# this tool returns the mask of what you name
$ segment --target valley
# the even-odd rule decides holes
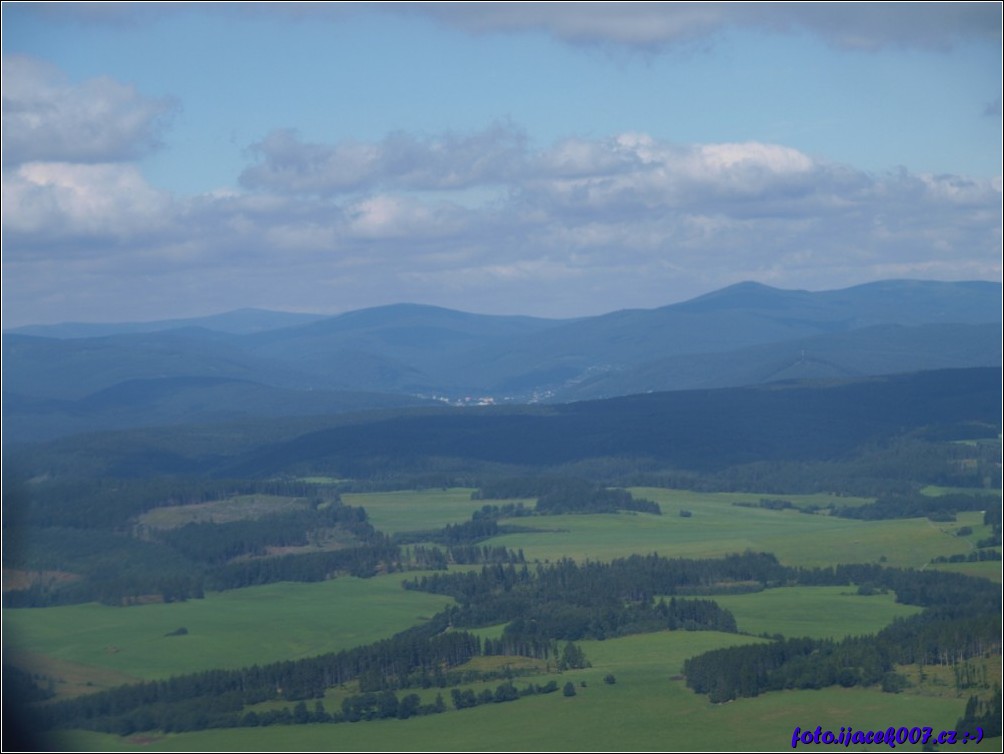
[[[5,718],[23,721],[26,742],[68,750],[772,750],[790,747],[794,728],[982,730],[976,750],[997,750],[1001,739],[1001,371],[982,287],[889,284],[822,295],[743,285],[655,312],[627,311],[594,320],[487,319],[429,308],[400,307],[266,327],[268,314],[223,319],[227,332],[188,327],[45,330],[4,336],[4,678]],[[766,368],[779,345],[798,354],[793,368]],[[443,405],[464,402],[461,394],[499,396],[494,405]],[[54,366],[66,359],[81,371],[75,386]],[[833,360],[843,347],[855,362]]]

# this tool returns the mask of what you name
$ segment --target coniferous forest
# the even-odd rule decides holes
[[[721,430],[681,428],[674,398],[660,395],[556,409],[481,411],[474,424],[455,411],[381,415],[302,434],[303,424],[278,425],[249,445],[247,426],[218,426],[196,451],[191,442],[202,430],[150,435],[135,431],[9,448],[4,469],[4,566],[23,576],[4,591],[5,610],[18,617],[94,603],[125,612],[194,601],[271,585],[396,577],[402,594],[438,595],[447,606],[387,638],[296,659],[199,670],[66,695],[59,680],[11,654],[5,662],[5,684],[23,703],[19,713],[43,737],[89,731],[120,736],[160,736],[211,730],[400,721],[546,697],[586,698],[592,691],[563,677],[591,672],[596,644],[647,636],[707,634],[718,648],[689,653],[678,672],[689,693],[715,704],[785,692],[845,688],[909,695],[925,675],[951,673],[958,725],[1000,736],[999,680],[986,670],[1001,653],[1001,590],[993,579],[943,570],[949,566],[1000,562],[999,444],[992,441],[997,371],[894,378],[874,386],[793,386],[745,407],[746,419]],[[786,556],[750,548],[704,557],[675,556],[655,540],[653,550],[608,557],[549,557],[534,543],[557,540],[583,525],[661,527],[672,536],[696,524],[712,544],[733,517],[780,526],[922,526],[939,533],[950,553],[928,557],[921,568],[898,565],[909,554],[843,562],[839,540],[827,545],[827,564],[810,565],[812,546]],[[911,611],[863,634],[826,637],[791,634],[782,629],[752,634],[722,598],[836,588],[861,598],[877,595]],[[833,427],[826,442],[812,446],[773,427],[783,399],[811,397],[802,428],[863,399],[873,414],[868,434]],[[613,434],[648,436],[636,449],[614,454],[582,435],[582,426],[607,426]],[[880,409],[890,383],[922,407],[912,428],[904,428],[905,408]],[[763,431],[763,453],[729,456],[727,433]],[[535,460],[519,442],[525,421],[555,446]],[[385,508],[400,496],[429,506],[454,505],[441,519],[413,507]],[[379,457],[364,449],[404,443],[403,428],[415,438],[411,452]],[[672,448],[686,435],[706,444],[699,462],[687,463],[698,450],[690,447],[671,464]],[[162,632],[163,641],[185,642],[194,630],[177,624]],[[624,679],[603,666],[601,687],[631,688]],[[339,433],[358,442],[344,454],[330,443]],[[483,426],[502,434],[475,443]],[[720,396],[724,408],[740,396],[727,391]]]

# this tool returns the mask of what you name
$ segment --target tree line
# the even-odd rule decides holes
[[[549,515],[571,513],[613,513],[623,510],[661,514],[661,507],[653,501],[642,499],[635,499],[629,491],[622,489],[614,489],[579,478],[546,476],[528,476],[496,479],[484,484],[471,495],[473,500],[487,499],[538,498],[534,509],[538,514]]]
[[[429,575],[403,582],[405,587],[454,596],[458,604],[446,608],[424,624],[373,644],[318,657],[233,670],[217,670],[126,686],[37,708],[40,726],[126,732],[155,729],[174,730],[243,725],[248,720],[240,714],[244,706],[277,699],[296,702],[320,698],[327,689],[355,680],[362,694],[459,685],[467,675],[458,667],[478,655],[520,655],[540,659],[556,670],[587,666],[588,660],[574,641],[670,628],[697,630],[736,630],[734,617],[711,600],[680,596],[702,591],[806,585],[857,584],[896,591],[897,601],[926,607],[920,614],[895,621],[875,636],[842,640],[780,639],[765,644],[714,651],[691,659],[685,669],[692,688],[720,700],[782,688],[796,688],[881,683],[893,691],[897,685],[894,663],[957,664],[982,653],[1000,651],[1001,594],[992,583],[951,573],[895,569],[872,565],[845,565],[813,569],[782,566],[771,554],[749,552],[711,560],[671,559],[656,555],[634,556],[605,563],[563,561],[546,565],[491,564],[474,571]],[[483,640],[463,629],[506,622],[500,638]]]
[[[832,514],[840,517],[867,520],[927,517],[939,521],[954,521],[957,512],[1000,510],[1001,500],[999,495],[955,493],[936,496],[924,495],[918,492],[879,497],[875,502],[852,506],[832,506]]]

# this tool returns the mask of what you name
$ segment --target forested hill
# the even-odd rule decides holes
[[[44,440],[88,431],[245,418],[293,416],[421,403],[433,399],[452,403],[556,403],[657,391],[746,386],[796,379],[840,379],[923,370],[1001,365],[1001,285],[983,282],[886,281],[836,291],[808,292],[743,283],[692,300],[649,310],[631,309],[572,320],[472,314],[432,306],[401,304],[314,318],[267,312],[240,312],[192,320],[100,326],[37,327],[3,334],[4,443]]]
[[[788,383],[765,387],[656,393],[534,409],[444,410],[431,415],[405,416],[315,432],[263,449],[227,469],[236,475],[277,473],[294,467],[337,468],[350,472],[386,459],[454,458],[526,466],[549,466],[610,457],[648,458],[680,468],[708,470],[757,461],[834,459],[868,443],[878,443],[906,432],[947,425],[985,437],[998,435],[1001,406],[1001,372],[998,368],[938,371],[836,383]]]
[[[997,438],[1001,428],[1001,369],[981,368],[924,372],[846,381],[780,383],[771,386],[657,393],[549,406],[406,409],[307,421],[275,421],[159,430],[137,430],[63,439],[7,454],[29,474],[43,474],[54,468],[118,476],[201,474],[239,478],[316,473],[353,478],[375,478],[443,470],[500,467],[535,469],[578,464],[593,472],[606,462],[709,472],[751,463],[836,461],[889,444],[894,438],[915,442]]]

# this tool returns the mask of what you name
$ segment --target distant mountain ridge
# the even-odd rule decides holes
[[[630,309],[571,320],[473,314],[425,305],[403,304],[363,309],[331,317],[246,310],[197,319],[115,325],[66,325],[17,329],[3,336],[4,442],[44,439],[82,431],[217,419],[224,408],[230,417],[279,416],[422,404],[434,398],[451,402],[563,402],[655,391],[753,385],[801,378],[842,378],[944,368],[1001,366],[1001,285],[997,283],[890,280],[830,291],[784,290],[756,283],[741,283],[680,303],[654,309]]]
[[[246,308],[203,317],[142,322],[108,323],[87,323],[71,322],[49,325],[28,325],[5,331],[10,333],[57,338],[87,338],[130,333],[146,333],[183,328],[200,328],[232,334],[245,334],[305,324],[325,318],[325,315],[292,313],[252,308]]]

